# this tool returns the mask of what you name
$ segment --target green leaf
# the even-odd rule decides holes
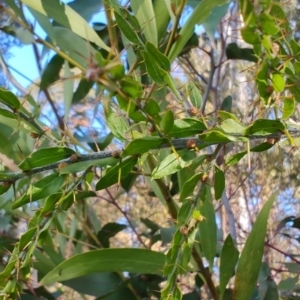
[[[170,133],[169,134],[170,137],[182,138],[183,137],[189,137],[200,133],[207,128],[205,126],[201,121],[194,119],[190,118],[186,118],[184,119],[179,119],[175,120],[173,127]]]
[[[234,134],[238,134],[243,135],[246,128],[239,122],[236,121],[236,120],[229,118],[228,118],[221,123],[220,128],[222,128],[224,131],[226,135],[226,133],[230,134],[232,133]]]
[[[253,30],[252,28],[244,27],[245,28],[241,29],[241,35],[244,41],[252,45],[256,45],[261,43],[261,39],[260,34],[254,31]]]
[[[189,81],[188,86],[189,97],[193,106],[196,108],[200,109],[202,104],[202,96],[199,90],[196,85],[195,85],[193,81]]]
[[[292,116],[295,110],[295,99],[293,98],[285,98],[284,101],[283,111],[282,118],[285,119],[286,119]]]
[[[174,173],[191,164],[191,161],[189,162],[184,161],[178,154],[179,153],[172,153],[163,159],[161,163],[160,163],[158,167],[154,168],[151,175],[152,179],[158,179],[163,177]],[[187,152],[182,152],[185,153]]]
[[[216,130],[212,130],[212,131],[207,132],[199,135],[199,139],[203,141],[204,142],[213,144],[226,143],[233,141],[247,141],[247,138],[242,137],[238,137],[227,135],[226,134]]]
[[[76,90],[73,94],[72,100],[72,104],[75,104],[79,102],[87,96],[89,92],[92,88],[94,84],[94,82],[93,81],[89,81],[84,78],[82,79],[81,79],[78,85]]]
[[[116,21],[120,29],[127,39],[131,42],[136,45],[141,45],[142,43],[133,27],[132,28],[131,24],[116,12],[114,13],[115,15]]]
[[[119,95],[117,95],[117,99],[120,107],[123,111],[127,113],[129,118],[137,122],[146,121],[146,116],[142,113],[141,109],[137,106],[135,101],[132,99],[126,99],[122,97]],[[130,87],[132,93],[136,93],[138,91],[133,89],[135,89],[135,87],[133,85],[131,89]]]
[[[118,182],[118,180],[123,178],[127,176],[131,171],[134,166],[135,166],[137,162],[137,158],[135,157],[129,157],[129,158],[121,160],[119,164],[115,166],[108,169],[107,170],[104,176],[100,179],[96,185],[96,190],[99,190],[104,189]]]
[[[82,16],[86,21],[90,21],[94,15],[98,13],[100,10],[102,6],[102,0],[77,0],[75,1],[69,2],[68,5]]]
[[[202,173],[198,173],[189,178],[184,184],[181,190],[180,196],[180,200],[179,201],[181,202],[185,200],[191,195],[192,195],[194,190],[196,186],[199,182],[201,178],[203,175]]]
[[[110,223],[105,224],[97,234],[97,237],[101,244],[104,248],[109,248],[109,240],[110,238],[115,236],[118,232],[125,230],[127,227],[127,226],[123,224],[115,223],[112,222]]]
[[[241,48],[235,43],[231,43],[227,45],[226,49],[226,53],[227,59],[239,59],[248,61],[256,63],[258,60],[258,59],[255,55],[253,48]]]
[[[229,112],[231,112],[232,108],[232,96],[228,95],[230,96],[228,96],[224,98],[222,103],[220,109],[223,110],[222,114],[226,114],[224,113],[228,112],[228,116],[229,116]],[[237,118],[233,115],[231,114],[230,115],[235,117],[231,117],[231,118],[236,120],[237,122]],[[218,111],[218,114],[222,112]]]
[[[13,119],[17,119],[17,115],[5,109],[0,108],[0,115],[1,115],[6,118]]]
[[[243,151],[243,152],[238,153],[232,156],[226,161],[226,165],[230,166],[234,165],[242,158],[247,154],[247,151]],[[274,145],[271,143],[266,142],[264,143],[263,143],[250,149],[251,152],[261,152],[269,150]]]
[[[0,102],[4,103],[2,104],[7,104],[10,108],[17,109],[18,109],[22,106],[21,105],[18,98],[11,92],[1,87],[0,88]]]
[[[191,14],[178,34],[178,38],[171,49],[169,56],[168,56],[171,62],[176,58],[184,47],[187,42],[193,34],[195,25],[201,24],[210,16],[211,12],[215,7],[220,6],[229,2],[226,0],[202,0],[196,7]]]
[[[121,179],[121,187],[128,193],[131,189],[132,187],[135,183],[138,176],[138,173],[130,173],[125,177]],[[135,167],[131,170],[136,171],[138,171],[139,170]]]
[[[69,148],[63,147],[55,147],[51,148],[47,148],[38,150],[23,160],[19,165],[20,168],[25,171],[28,170],[38,167],[40,167],[54,163],[67,158],[71,156],[73,154],[75,154],[75,151]]]
[[[125,134],[127,132],[128,128],[128,126],[124,118],[116,113],[112,112],[107,117],[107,125],[110,129],[114,136],[122,141],[126,141]]]
[[[192,211],[194,207],[192,201],[185,201],[180,208],[178,214],[177,223],[177,227],[179,227],[183,225],[186,225],[189,220],[192,213]],[[182,234],[179,232],[178,234],[182,237]],[[174,245],[173,243],[173,247],[177,247]],[[172,239],[175,240],[175,239],[176,238]],[[180,246],[180,241],[179,244]]]
[[[274,193],[265,204],[261,210],[258,216],[248,237],[240,257],[236,273],[235,282],[234,292],[236,296],[235,300],[247,300],[249,299],[254,288],[258,277],[263,255],[264,249],[264,242],[266,234],[268,216],[274,202],[276,198]]]
[[[144,59],[148,74],[155,83],[163,85],[164,84],[165,84],[164,76],[165,74],[158,61],[157,62],[150,53],[146,51],[141,51],[141,53]]]
[[[51,84],[60,79],[60,75],[59,74],[62,67],[64,63],[64,59],[60,56],[56,54],[51,59],[44,70],[41,78],[40,89],[43,90],[49,87]]]
[[[69,287],[74,290],[81,294],[86,295],[94,296],[93,299],[113,299],[117,300],[124,299],[135,299],[136,297],[130,289],[126,287],[126,281],[124,282],[120,274],[121,273],[106,272],[100,273],[98,272],[68,280],[63,282],[63,285]]]
[[[88,42],[73,32],[69,29],[61,27],[53,27],[55,38],[57,45],[60,49],[63,52],[74,61],[79,64],[82,68],[86,69],[89,68],[90,60],[93,55],[94,57],[97,52]]]
[[[156,48],[158,44],[157,31],[155,17],[152,2],[152,0],[132,0],[130,1],[131,7],[138,21],[144,35],[147,41],[152,43]]]
[[[47,34],[53,43],[55,43],[55,38],[53,30],[53,26],[50,21],[45,15],[30,7],[28,7],[28,9],[37,21],[42,28]]]
[[[160,113],[160,109],[159,105],[156,100],[150,99],[148,99],[144,107],[143,106],[143,110],[147,113],[152,116],[158,115]]]
[[[136,139],[131,141],[127,146],[122,153],[123,157],[128,155],[141,154],[145,153],[150,150],[159,148],[159,147],[168,142],[167,139],[162,138],[154,136],[147,136],[145,137]]]
[[[167,134],[172,130],[174,123],[174,116],[172,110],[167,110],[164,114],[161,121],[161,127],[164,133]]]
[[[166,56],[157,49],[152,43],[148,42],[145,44],[147,51],[152,57],[159,65],[161,69],[165,70],[166,72],[170,71],[171,65],[169,60],[167,56]]]
[[[217,239],[217,227],[215,217],[215,212],[214,207],[212,201],[211,191],[209,186],[206,186],[201,197],[203,204],[200,208],[200,212],[204,219],[200,222],[198,226],[199,230],[201,244],[203,251],[204,256],[205,256],[209,263],[210,269],[212,269],[213,265],[214,258],[216,253]]]
[[[222,121],[229,119],[236,120],[234,121],[238,122],[238,120],[235,115],[227,111],[223,111],[219,110],[217,113],[219,117]]]
[[[143,273],[162,275],[162,273],[165,261],[165,254],[144,249],[125,249],[102,249],[88,252],[74,256],[58,265],[43,278],[40,283],[44,285],[48,285],[57,282],[59,282],[97,272],[122,272]]]
[[[279,120],[260,119],[258,120],[257,120],[251,125],[246,129],[245,134],[248,135],[252,135],[256,134],[257,135],[267,135],[272,133],[276,133],[281,131],[285,129],[285,124]]]
[[[18,27],[13,26],[14,32],[16,37],[25,45],[29,45],[35,43],[35,39],[33,35],[29,30],[22,27]]]
[[[282,75],[278,73],[272,75],[272,79],[274,90],[278,92],[282,92],[284,89],[285,85],[285,81]]]
[[[137,81],[129,77],[126,77],[122,79],[121,84],[120,82],[123,91],[127,94],[134,99],[139,98],[142,94],[143,91],[142,88],[141,84]]]
[[[157,29],[158,41],[159,43],[165,34],[170,21],[170,17],[167,6],[166,5],[165,0],[156,0],[155,2],[154,0],[153,6],[156,24]]]
[[[228,10],[229,3],[226,3],[226,4],[214,7],[212,10],[211,14],[209,16],[203,24],[205,31],[210,39],[210,40],[212,43],[215,39],[215,34],[217,30],[217,28],[222,19],[226,14]]]
[[[6,184],[0,184],[0,195],[1,195],[8,191],[11,185],[8,183]],[[0,177],[1,179],[1,175],[0,173]]]
[[[22,0],[22,2],[30,7],[43,14],[53,19],[63,26],[69,29],[73,32],[85,39],[90,41],[109,52],[110,48],[105,44],[97,34],[81,16],[77,13],[69,6],[65,4],[58,0],[53,0],[50,2],[46,0]]]
[[[278,285],[278,290],[283,291],[290,291],[294,289],[296,284],[297,284],[299,280],[299,276],[294,276],[296,277],[291,277],[281,280]]]
[[[22,196],[18,199],[12,204],[12,209],[15,209],[28,203],[36,201],[47,197],[51,195],[56,193],[63,185],[66,179],[66,175],[62,175],[60,176],[57,172],[52,174],[45,177],[33,185],[32,189],[28,189],[27,193]]]
[[[264,34],[269,35],[276,35],[277,33],[280,29],[275,23],[271,16],[265,13],[261,13],[259,16],[260,20],[261,29]]]
[[[238,260],[239,255],[239,251],[236,248],[232,239],[231,235],[228,235],[225,241],[221,251],[220,260],[220,292],[221,298],[224,293],[227,285],[231,277],[233,277],[235,271],[235,267]]]
[[[223,171],[217,166],[215,166],[215,174],[214,183],[215,199],[218,200],[221,198],[225,187],[225,175]]]

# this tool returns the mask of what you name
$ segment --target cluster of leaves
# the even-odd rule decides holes
[[[104,113],[106,126],[111,131],[98,146],[105,149],[115,138],[127,145],[122,150],[93,152],[94,144],[76,142],[56,111],[60,132],[48,130],[34,113],[40,109],[31,96],[21,99],[8,90],[0,89],[0,111],[3,134],[1,152],[18,164],[20,172],[0,172],[1,209],[17,211],[29,219],[26,232],[17,241],[1,237],[1,245],[10,253],[2,251],[1,256],[8,261],[0,274],[1,299],[5,299],[38,295],[47,299],[53,299],[57,296],[48,292],[45,286],[59,282],[81,293],[95,296],[99,299],[135,299],[155,297],[165,299],[199,299],[207,288],[212,299],[279,299],[278,289],[267,264],[262,262],[268,217],[276,196],[270,197],[261,210],[239,255],[235,240],[229,235],[220,245],[217,236],[217,220],[213,201],[221,199],[225,186],[224,167],[217,162],[221,149],[227,143],[246,143],[247,150],[231,155],[224,164],[227,168],[237,163],[250,152],[263,152],[274,146],[284,133],[292,146],[296,145],[299,129],[290,129],[285,120],[293,114],[296,104],[300,100],[297,82],[299,75],[299,46],[291,37],[288,21],[279,3],[267,1],[253,5],[252,1],[240,1],[241,12],[245,25],[241,32],[243,38],[254,49],[241,49],[234,43],[227,46],[227,59],[243,59],[254,63],[257,69],[255,78],[259,95],[260,107],[267,111],[273,110],[278,119],[257,118],[250,124],[242,124],[231,111],[217,110],[215,120],[205,114],[210,88],[209,81],[203,97],[193,82],[189,83],[189,110],[185,105],[181,90],[171,72],[173,61],[188,50],[193,39],[195,25],[204,23],[221,6],[229,7],[228,1],[206,0],[200,1],[130,0],[130,7],[121,6],[116,0],[107,0],[103,2],[108,24],[99,30],[90,26],[87,21],[91,16],[90,10],[81,10],[81,6],[63,4],[58,1],[22,0],[47,34],[47,39],[41,39],[27,22],[21,7],[10,1],[7,12],[20,27],[7,26],[6,32],[21,38],[24,43],[41,44],[55,53],[43,72],[40,85],[41,91],[47,91],[50,85],[59,79],[61,69],[64,74],[64,114],[66,120],[71,110],[96,86]],[[88,213],[88,198],[99,196],[100,190],[107,190],[116,184],[129,193],[135,183],[139,174],[147,177],[151,191],[165,206],[173,223],[174,233],[163,243],[167,252],[163,253],[149,249],[155,240],[163,239],[164,228],[147,219],[140,220],[149,228],[148,234],[144,234],[150,246],[141,239],[141,248],[111,248],[109,239],[124,230],[134,230],[134,226],[128,226],[117,223],[108,223],[101,227],[94,212],[91,219]],[[192,291],[184,296],[180,283],[189,272],[197,273]],[[171,109],[165,98],[170,91],[181,108],[180,112]],[[33,289],[30,283],[31,267],[37,270],[40,287]],[[191,5],[194,9],[179,29],[179,22],[186,5]],[[70,238],[75,255],[65,261],[64,253]],[[76,66],[81,72],[80,82],[75,90],[72,70]],[[73,212],[70,228],[65,230],[67,212]],[[33,141],[23,144],[29,135],[38,140],[36,150]],[[53,227],[62,235],[53,242]],[[250,146],[250,141],[263,139],[268,141]],[[126,65],[121,60],[122,52],[126,52]],[[220,20],[211,18],[210,22],[215,26]],[[199,155],[200,148],[207,150],[206,154]],[[215,267],[218,259],[220,263],[217,273]],[[80,224],[82,210],[85,221]],[[50,172],[41,178],[41,172]],[[99,169],[105,171],[99,177]],[[170,21],[173,28],[168,32]],[[25,157],[20,156],[19,147]]]

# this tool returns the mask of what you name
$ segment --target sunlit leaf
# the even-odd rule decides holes
[[[191,164],[191,161],[189,162],[184,161],[178,154],[179,153],[172,153],[162,160],[158,167],[155,168],[152,173],[152,178],[154,179],[158,179],[168,175],[172,174],[185,167]]]
[[[154,46],[157,46],[158,42],[157,35],[157,31],[155,17],[152,2],[151,0],[132,0],[130,1],[131,7],[139,23],[143,33],[147,41],[151,42]]]
[[[156,149],[167,142],[167,140],[163,138],[152,136],[145,136],[147,137],[138,138],[131,141],[127,146],[122,153],[122,156],[137,154],[142,154],[152,149]]]
[[[33,168],[40,167],[65,159],[69,157],[73,154],[75,154],[75,151],[69,148],[63,147],[54,147],[50,148],[40,149],[33,153],[22,161],[19,166],[22,170],[29,170]]]
[[[264,250],[264,243],[267,227],[267,223],[269,214],[273,204],[276,198],[273,194],[269,199],[264,205],[259,214],[247,239],[244,247],[241,253],[236,273],[235,282],[234,292],[236,296],[236,300],[248,300],[255,286],[258,276],[261,264]]]
[[[77,13],[69,6],[65,4],[58,0],[53,0],[50,2],[46,0],[22,0],[23,3],[43,14],[53,19],[65,27],[71,29],[75,33],[84,38],[96,44],[109,52],[110,48],[103,42],[97,34],[81,16]]]
[[[200,212],[204,219],[200,221],[198,226],[200,235],[200,239],[203,250],[203,253],[207,260],[208,260],[210,269],[212,269],[213,265],[214,258],[216,253],[217,239],[217,228],[215,216],[215,212],[212,200],[211,192],[209,186],[205,186],[205,187],[201,196],[203,203],[200,208]]]
[[[74,256],[58,265],[43,278],[40,283],[46,285],[48,285],[56,282],[60,282],[81,276],[98,272],[123,272],[144,273],[161,275],[165,261],[165,257],[164,254],[144,249],[128,249],[103,249],[92,251]]]

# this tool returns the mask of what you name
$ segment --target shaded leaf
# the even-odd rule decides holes
[[[75,104],[79,102],[87,96],[89,92],[92,88],[94,84],[94,82],[93,81],[89,81],[84,78],[82,79],[81,79],[76,89],[76,90],[73,94],[72,100],[72,104]]]
[[[199,90],[196,85],[195,85],[193,81],[189,81],[188,86],[188,94],[191,102],[194,107],[200,109],[202,104],[202,96]]]
[[[223,171],[217,166],[215,166],[215,172],[214,185],[215,199],[218,200],[221,198],[225,187],[225,175]]]
[[[129,157],[129,158],[121,160],[119,164],[115,166],[108,169],[107,170],[104,176],[100,179],[96,185],[96,190],[99,190],[104,189],[118,182],[118,180],[123,178],[127,176],[131,171],[136,164],[137,162],[137,158],[135,157]]]
[[[52,174],[47,176],[37,182],[33,185],[32,189],[28,189],[27,193],[22,195],[22,196],[15,201],[12,205],[12,209],[15,209],[25,204],[39,200],[47,197],[51,195],[56,193],[63,185],[66,179],[65,175],[58,176],[60,175],[58,173],[54,173]]]
[[[18,109],[22,106],[21,105],[18,98],[11,92],[1,87],[0,88],[0,102],[1,102],[8,105],[11,108]]]
[[[64,59],[60,56],[57,54],[51,58],[51,59],[44,70],[41,78],[40,87],[41,90],[48,88],[51,84],[60,79],[59,73],[64,63]]]
[[[180,197],[180,202],[184,201],[185,200],[191,195],[192,195],[194,190],[196,186],[199,182],[201,178],[204,175],[201,173],[199,173],[194,175],[185,182],[181,190]]]
[[[225,241],[221,251],[220,260],[220,292],[221,296],[224,294],[227,284],[232,276],[233,277],[235,271],[235,267],[238,260],[239,255],[239,251],[236,248],[232,239],[231,235],[228,235]]]
[[[117,223],[106,223],[97,234],[97,237],[101,244],[104,248],[109,248],[109,240],[110,238],[115,236],[118,232],[125,230],[127,227],[126,225]]]
[[[252,48],[241,48],[235,43],[229,43],[226,48],[226,53],[227,59],[239,59],[248,61],[253,62],[257,62],[258,60]]]

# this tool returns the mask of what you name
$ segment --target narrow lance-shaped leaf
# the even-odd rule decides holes
[[[100,179],[96,185],[96,190],[99,190],[104,189],[118,182],[118,180],[123,178],[127,176],[131,171],[137,162],[137,158],[135,157],[129,157],[129,158],[121,160],[119,164],[115,166],[108,169],[103,177]]]
[[[218,200],[220,199],[224,190],[225,186],[225,176],[223,170],[222,170],[217,166],[215,166],[215,178],[214,183],[215,199]]]
[[[203,204],[200,208],[200,213],[204,218],[199,224],[200,240],[204,255],[209,263],[210,269],[212,269],[213,265],[214,258],[216,253],[217,239],[217,227],[216,223],[214,205],[213,207],[211,192],[209,186],[206,186],[201,196]]]
[[[171,62],[176,58],[183,48],[194,32],[194,28],[196,24],[202,24],[209,16],[213,8],[219,6],[228,2],[227,0],[202,0],[196,7],[191,14],[180,31],[178,37],[171,50],[169,56]]]
[[[38,150],[26,158],[20,163],[19,167],[23,170],[29,170],[33,168],[39,167],[51,164],[67,158],[71,156],[71,155],[75,153],[75,151],[69,148],[63,147],[54,147],[50,148],[47,148]]]
[[[233,277],[236,264],[238,260],[239,254],[239,253],[234,244],[234,242],[231,236],[232,235],[228,235],[225,241],[221,251],[220,262],[220,291],[221,297],[225,291],[227,283],[228,283],[231,277]]]
[[[244,247],[241,254],[238,265],[235,279],[235,283],[234,292],[236,296],[235,300],[248,300],[250,297],[256,284],[257,279],[259,274],[263,254],[264,250],[264,242],[266,234],[267,226],[267,222],[270,210],[276,198],[274,193],[265,204],[261,210],[258,216],[248,237]]]
[[[130,3],[131,3],[131,7],[139,23],[146,40],[157,46],[158,42],[157,35],[157,31],[155,17],[152,2],[152,0],[131,0]]]
[[[97,34],[81,16],[69,6],[65,4],[58,0],[46,1],[48,0],[22,0],[23,3],[43,14],[53,19],[65,27],[71,29],[75,33],[80,36],[96,44],[100,47],[110,52],[110,49],[101,39]]]
[[[161,253],[145,249],[128,249],[104,249],[92,251],[74,256],[58,265],[41,280],[41,284],[48,285],[56,282],[60,282],[85,275],[97,272],[121,272],[144,273],[162,275],[165,259],[165,255]]]

